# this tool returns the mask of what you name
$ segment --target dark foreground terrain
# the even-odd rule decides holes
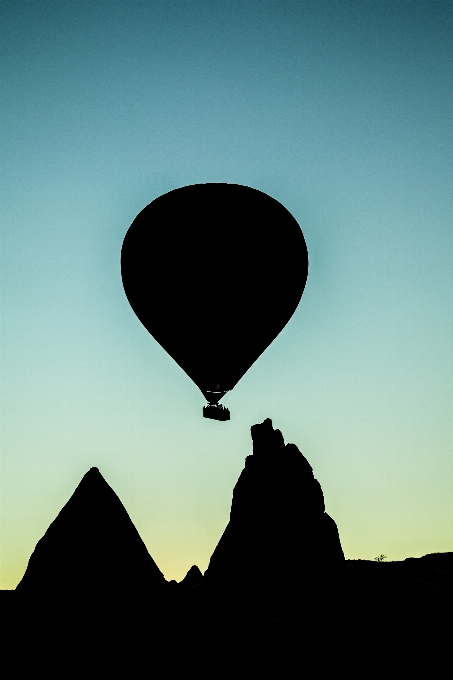
[[[332,594],[327,585],[305,583],[280,617],[275,615],[269,593],[264,593],[256,613],[243,606],[242,593],[209,592],[202,580],[197,585],[168,583],[162,595],[112,592],[108,598],[92,592],[73,597],[67,592],[58,596],[42,593],[27,597],[15,591],[1,591],[1,605],[3,659],[10,658],[18,676],[43,668],[47,674],[63,677],[71,672],[80,672],[89,677],[109,672],[131,675],[155,674],[159,666],[170,677],[191,672],[212,676],[221,675],[227,670],[238,675],[276,674],[280,677],[322,675],[339,671],[361,675],[382,669],[387,674],[423,671],[431,673],[450,661],[452,640],[453,582],[453,552],[394,562],[346,561],[343,578],[336,581],[341,591]]]
[[[335,521],[325,512],[323,493],[307,460],[294,444],[285,444],[282,435],[268,420],[251,428],[253,448],[233,492],[230,520],[203,576],[194,566],[181,583],[167,582],[147,550],[118,497],[95,468],[91,468],[35,548],[24,576],[15,591],[0,591],[2,658],[11,678],[28,675],[102,677],[109,675],[129,677],[224,676],[227,672],[236,676],[322,677],[340,673],[347,675],[429,673],[450,665],[453,600],[453,553],[437,553],[398,562],[345,560]]]

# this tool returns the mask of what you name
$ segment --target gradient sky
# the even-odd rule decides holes
[[[250,426],[267,418],[305,454],[323,488],[327,512],[336,520],[346,558],[372,559],[382,552],[392,559],[453,550],[453,180],[453,3],[434,0],[163,1],[3,0],[1,11],[2,79],[1,412],[1,588],[14,588],[22,577],[32,550],[88,469],[95,465],[120,497],[164,577],[180,580],[193,563],[203,571],[228,521],[232,490],[251,448]],[[307,241],[310,264],[307,285],[299,307],[283,331],[223,402],[232,410],[230,423],[202,419],[203,397],[195,385],[144,329],[127,303],[120,276],[120,250],[125,233],[138,212],[159,195],[187,184],[224,181],[255,187],[280,201],[298,220]]]

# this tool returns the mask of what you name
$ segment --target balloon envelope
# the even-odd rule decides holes
[[[149,332],[197,385],[210,403],[216,403],[226,391],[231,390],[291,318],[302,296],[308,272],[308,254],[302,231],[294,218],[279,202],[260,191],[242,185],[210,183],[185,186],[160,196],[140,212],[126,233],[121,251],[121,272],[125,293],[136,315]]]

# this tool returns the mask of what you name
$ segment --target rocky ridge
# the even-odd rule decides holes
[[[308,461],[294,444],[287,444],[269,419],[251,428],[253,449],[233,490],[230,519],[203,576],[195,564],[181,583],[167,582],[147,550],[121,502],[96,468],[91,468],[35,548],[18,588],[0,601],[3,611],[3,636],[6,650],[33,670],[41,664],[60,670],[61,655],[86,673],[87,664],[93,664],[94,673],[122,670],[130,675],[149,659],[150,653],[181,672],[190,667],[212,673],[212,660],[235,671],[241,663],[245,672],[274,671],[282,675],[284,660],[293,665],[301,659],[335,664],[354,639],[354,658],[348,666],[364,658],[395,662],[398,657],[406,670],[411,655],[419,661],[423,653],[432,664],[432,648],[440,659],[452,632],[449,614],[453,601],[453,552],[391,563],[360,560],[345,560],[336,524],[325,511],[323,492]],[[20,650],[27,649],[26,661]]]

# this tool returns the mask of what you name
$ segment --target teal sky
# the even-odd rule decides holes
[[[31,551],[89,468],[96,465],[122,501],[165,578],[181,579],[193,563],[204,569],[227,523],[233,487],[251,449],[250,426],[267,418],[306,455],[323,489],[328,513],[336,520],[346,557],[370,559],[383,552],[392,560],[453,549],[453,144],[452,111],[453,3],[435,0],[277,1],[3,1],[1,12],[2,87],[1,398],[1,588],[14,588],[24,573]],[[139,323],[124,294],[120,274],[120,252],[124,235],[138,212],[159,195],[181,186],[205,182],[240,183],[265,192],[282,203],[299,222],[308,246],[310,266],[305,293],[291,321],[223,402],[232,410],[230,423],[202,419],[203,398],[200,391]]]

